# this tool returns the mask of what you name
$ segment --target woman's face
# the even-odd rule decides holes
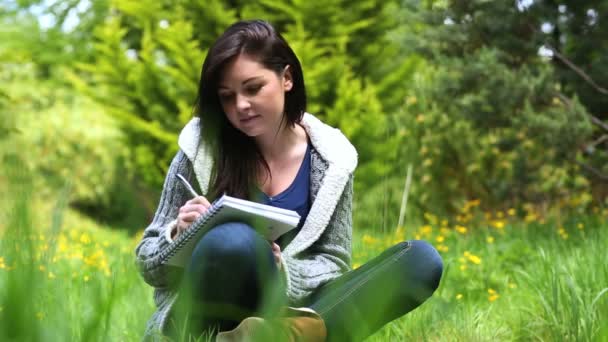
[[[293,85],[290,71],[287,66],[280,76],[246,54],[241,54],[225,67],[220,79],[218,90],[218,95],[223,109],[228,119],[234,127],[251,137],[255,137],[267,134],[275,134],[279,128],[284,110],[285,93],[291,90]]]

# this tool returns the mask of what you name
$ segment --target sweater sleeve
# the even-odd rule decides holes
[[[287,295],[291,302],[298,303],[310,296],[316,289],[350,270],[352,243],[352,210],[353,176],[351,175],[327,227],[318,240],[306,250],[293,256],[285,256],[283,262],[283,268],[287,284]]]
[[[182,269],[162,264],[159,257],[160,253],[169,246],[170,242],[166,237],[166,232],[174,228],[177,222],[177,217],[179,209],[188,199],[189,195],[182,185],[176,180],[176,174],[180,173],[190,181],[193,176],[192,164],[184,153],[180,150],[173,159],[171,163],[165,180],[157,210],[151,223],[144,231],[142,238],[135,250],[137,266],[145,281],[149,284],[157,288],[170,286]]]

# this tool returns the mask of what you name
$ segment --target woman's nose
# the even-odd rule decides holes
[[[247,111],[250,107],[251,106],[248,98],[247,97],[240,94],[237,94],[236,97],[236,106],[238,111],[240,112]]]

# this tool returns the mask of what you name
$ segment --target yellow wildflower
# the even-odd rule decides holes
[[[85,282],[88,282],[90,278],[89,277],[88,275],[85,275],[83,278]]]
[[[472,200],[468,202],[469,206],[472,207],[479,206],[480,204],[480,200],[478,199],[474,199],[476,200]]]
[[[445,240],[445,237],[441,235],[440,235],[436,237],[436,242],[441,243]]]
[[[477,256],[473,255],[470,255],[468,258],[469,261],[477,265],[481,264],[481,258]]]
[[[488,244],[492,244],[494,241],[494,237],[492,236],[488,236],[486,239],[486,240]]]
[[[461,300],[463,297],[463,295],[459,293],[459,294],[456,295],[456,299],[459,300]]]
[[[510,216],[515,216],[516,214],[516,210],[512,208],[510,208],[509,210],[508,208],[507,214]]]
[[[464,265],[460,265],[460,269],[461,271],[465,271],[467,268],[467,266],[463,264]]]
[[[489,293],[488,299],[490,302],[494,301],[499,298],[499,294],[494,290],[491,288],[488,289],[488,295]]]
[[[504,228],[505,224],[505,222],[500,220],[496,220],[492,222],[492,224],[495,228],[500,229]]]
[[[577,226],[578,229],[580,230],[584,229],[584,224],[582,223],[578,223]]]
[[[432,159],[428,158],[423,161],[423,167],[429,167],[431,166],[433,162],[432,163]]]
[[[425,116],[423,114],[419,114],[418,116],[417,114],[416,121],[419,123],[421,123],[425,121]]]
[[[432,226],[428,225],[425,225],[421,227],[421,233],[426,236],[430,235],[432,232]]]
[[[436,247],[439,252],[448,252],[449,249],[448,246],[444,245],[440,245]]]
[[[461,234],[465,234],[467,233],[467,229],[466,227],[457,225],[455,228],[456,231]]]
[[[89,235],[85,233],[82,233],[80,237],[80,242],[84,244],[89,244],[91,241],[91,239]]]
[[[375,238],[367,234],[365,234],[362,239],[365,244],[374,244],[378,242],[379,241]]]
[[[529,223],[534,222],[538,219],[538,217],[535,213],[529,212],[524,218],[525,222]]]

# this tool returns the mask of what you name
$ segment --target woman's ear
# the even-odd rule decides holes
[[[289,65],[286,65],[283,71],[283,85],[286,93],[292,89],[293,85],[293,80],[291,72],[291,69]]]

